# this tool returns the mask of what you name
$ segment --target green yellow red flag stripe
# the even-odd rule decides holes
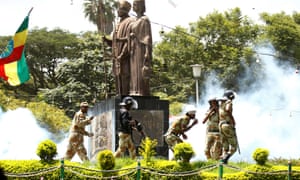
[[[25,18],[12,39],[8,44],[5,50],[1,55],[0,53],[0,77],[9,83],[9,84],[14,86],[19,85],[29,80],[29,72],[28,67],[26,61],[25,54],[24,49],[25,51],[25,45],[27,37],[28,31],[29,15],[25,17]]]

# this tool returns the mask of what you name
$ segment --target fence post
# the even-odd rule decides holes
[[[61,163],[60,166],[60,180],[64,180],[64,158],[62,158],[60,162]]]
[[[136,180],[140,180],[141,172],[141,167],[140,160],[138,160],[137,165],[137,173]]]
[[[221,160],[219,164],[219,171],[218,176],[218,180],[222,180],[223,176],[223,161]]]
[[[292,165],[291,161],[288,161],[288,180],[292,180]]]

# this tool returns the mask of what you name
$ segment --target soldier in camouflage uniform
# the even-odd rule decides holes
[[[206,113],[204,118],[202,122],[203,124],[207,123],[206,134],[206,141],[205,154],[207,159],[210,159],[219,160],[222,154],[222,149],[220,133],[219,128],[219,109],[218,102],[216,98],[211,98],[213,99],[209,99],[210,108],[209,109]]]
[[[69,136],[69,142],[65,156],[66,161],[67,160],[71,160],[75,154],[76,153],[77,153],[81,160],[85,161],[89,160],[87,156],[87,152],[85,147],[84,146],[84,136],[92,137],[94,133],[90,133],[86,131],[85,130],[85,126],[90,124],[93,118],[94,117],[87,117],[88,106],[88,102],[82,102],[80,105],[80,111],[76,112],[73,118]]]
[[[233,110],[232,106],[232,102],[235,97],[235,93],[233,91],[229,90],[224,93],[223,98],[219,101],[221,101],[219,111],[220,124],[219,125],[221,133],[222,144],[223,148],[223,161],[226,165],[231,156],[235,153],[238,147],[237,136],[236,137],[235,126],[235,120],[232,114],[232,110]]]
[[[165,136],[165,141],[168,145],[169,148],[173,151],[174,151],[174,146],[179,143],[183,142],[183,140],[179,137],[181,136],[184,138],[182,139],[187,139],[187,135],[184,133],[189,130],[195,125],[199,122],[197,121],[199,120],[195,119],[196,110],[190,110],[192,111],[188,111],[185,116],[174,121],[170,127],[169,128],[167,132],[164,136]],[[194,120],[192,124],[190,125],[189,125],[191,120]]]
[[[144,136],[142,129],[141,122],[140,124],[137,120],[133,120],[130,114],[129,115],[129,110],[133,109],[137,109],[137,103],[133,98],[129,97],[125,97],[121,103],[120,104],[120,124],[118,136],[119,136],[119,145],[117,150],[114,155],[115,157],[119,157],[123,156],[126,150],[127,149],[128,149],[130,157],[135,160],[136,154],[136,148],[133,142],[132,137],[132,130],[136,130],[141,133],[142,136]]]

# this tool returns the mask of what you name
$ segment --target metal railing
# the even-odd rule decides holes
[[[245,170],[239,167],[234,166],[225,164],[221,161],[218,163],[199,168],[194,170],[182,172],[169,172],[161,171],[157,169],[146,167],[141,166],[140,161],[137,161],[137,166],[132,168],[121,169],[111,170],[100,170],[70,165],[65,165],[63,160],[61,160],[60,165],[51,167],[41,170],[32,172],[22,173],[5,173],[6,177],[24,178],[40,176],[42,180],[43,175],[59,170],[59,180],[65,180],[65,172],[70,172],[79,176],[92,179],[119,179],[122,177],[134,177],[134,179],[139,180],[141,179],[143,173],[151,175],[156,177],[182,177],[182,178],[194,176],[199,176],[201,172],[213,170],[218,168],[218,180],[222,180],[224,173],[224,167],[241,172],[249,174],[270,175],[287,175],[287,180],[292,180],[292,175],[300,175],[300,171],[292,171],[292,164],[289,160],[287,170],[280,170],[268,172],[261,172]],[[99,173],[99,175],[88,175],[82,172],[82,170],[86,171]],[[104,176],[102,175],[108,173],[115,174],[117,175]],[[123,171],[125,173],[119,173]]]

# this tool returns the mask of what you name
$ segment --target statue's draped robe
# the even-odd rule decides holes
[[[120,95],[127,95],[129,94],[130,82],[130,54],[128,46],[128,40],[130,31],[129,27],[131,22],[132,22],[136,19],[129,16],[118,23],[117,26],[114,31],[113,36],[112,42],[113,68],[113,73],[115,77],[117,94]],[[120,57],[120,62],[117,62],[117,57]]]
[[[149,79],[151,70],[152,52],[152,41],[151,26],[150,21],[147,16],[143,16],[136,19],[136,21],[131,24],[130,45],[131,58],[130,59],[130,66],[131,72],[130,79],[130,95],[137,95],[146,96],[150,95]],[[148,56],[147,60],[145,57],[146,53]]]

